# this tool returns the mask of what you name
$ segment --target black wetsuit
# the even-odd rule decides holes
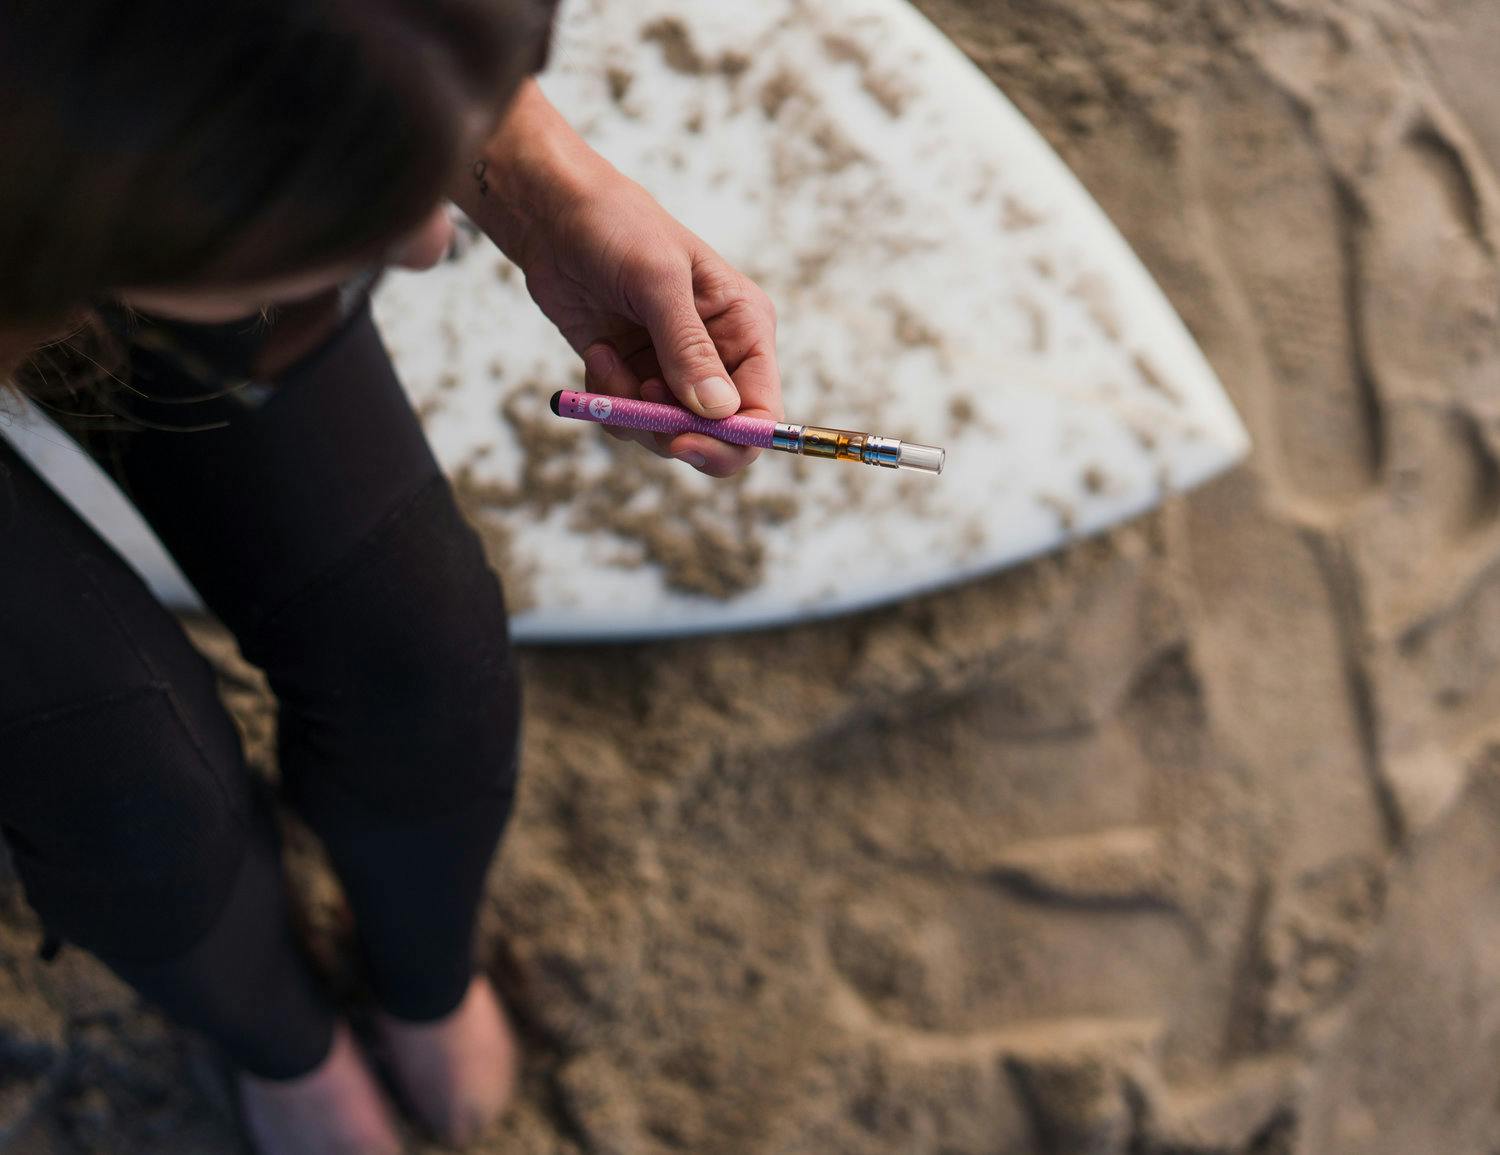
[[[483,878],[509,812],[515,783],[519,699],[500,587],[434,459],[362,301],[313,352],[268,380],[223,365],[225,335],[247,328],[132,325],[129,386],[110,397],[135,429],[83,439],[111,470],[248,659],[265,670],[279,701],[278,748],[283,793],[324,841],[349,898],[376,997],[391,1014],[420,1022],[456,1008],[471,977],[473,928]],[[133,571],[0,438],[0,821],[29,901],[53,936],[90,950],[177,1020],[207,1032],[245,1069],[268,1078],[294,1077],[315,1067],[328,1050],[335,1013],[307,970],[289,925],[275,827],[205,661]]]

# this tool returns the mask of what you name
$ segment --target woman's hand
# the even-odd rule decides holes
[[[781,387],[775,349],[775,313],[767,295],[665,211],[640,186],[627,179],[583,143],[531,82],[526,86],[454,198],[523,270],[532,296],[584,360],[588,390],[679,403],[707,418],[722,418],[737,412],[782,420]],[[634,439],[716,477],[731,476],[760,453],[698,434],[658,435],[605,427],[614,435]]]
[[[780,420],[783,415],[775,348],[775,314],[769,299],[748,279],[664,211],[642,188],[616,174],[559,214],[552,228],[536,238],[524,269],[531,295],[584,359],[588,390],[679,403],[708,418],[723,418],[738,412]],[[662,435],[611,429],[720,478],[735,473],[760,454],[755,448],[731,445],[699,434]]]

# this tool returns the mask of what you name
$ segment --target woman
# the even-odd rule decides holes
[[[501,592],[437,467],[372,328],[365,297],[374,268],[435,263],[452,240],[442,198],[451,196],[525,272],[533,296],[584,358],[588,389],[678,401],[709,417],[740,411],[781,416],[772,309],[763,294],[572,134],[529,77],[545,56],[552,0],[72,0],[0,0],[0,376],[48,407],[110,469],[278,695],[281,790],[324,842],[348,897],[398,1092],[440,1138],[462,1143],[498,1116],[513,1088],[516,1049],[492,986],[471,967],[475,906],[513,797],[519,702]],[[209,1034],[234,1061],[246,1129],[265,1154],[399,1150],[391,1115],[347,1026],[308,972],[288,923],[274,828],[204,662],[126,566],[0,440],[0,821],[29,900],[52,937],[90,950],[179,1021]],[[647,446],[719,478],[745,467],[755,452],[687,434]]]

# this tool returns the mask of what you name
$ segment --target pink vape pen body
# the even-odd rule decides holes
[[[772,448],[777,424],[769,419],[734,415],[717,421],[703,418],[680,406],[562,389],[552,400],[553,411],[560,416],[665,434],[699,433],[727,442],[766,449]]]

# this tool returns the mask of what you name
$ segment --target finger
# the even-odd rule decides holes
[[[658,376],[641,381],[640,397],[644,400],[656,403],[677,405],[676,400]],[[671,458],[669,447],[675,435],[668,433],[647,433],[645,444],[662,458]]]
[[[625,397],[640,396],[641,390],[640,383],[613,346],[605,342],[596,342],[585,350],[583,358],[585,367],[585,387],[587,391]],[[650,432],[631,429],[621,426],[601,425],[605,432],[617,440],[637,443],[654,452],[663,453]]]
[[[626,331],[599,338],[591,344],[606,344],[614,350],[637,380],[642,381],[662,375],[649,331],[639,326]]]
[[[656,442],[657,435],[648,431],[632,429],[628,427],[607,425],[601,424],[600,428],[607,434],[618,441],[634,443],[660,456],[668,456]]]
[[[640,381],[610,343],[600,341],[590,345],[583,354],[585,373],[585,388],[591,392],[633,397],[639,395]]]
[[[741,398],[741,411],[760,409],[776,420],[783,420],[782,385],[776,350],[776,311],[770,299],[754,285],[747,285],[743,295],[709,318],[707,326],[717,348],[732,371],[732,380]]]
[[[666,449],[668,455],[690,465],[706,475],[718,478],[725,478],[739,472],[756,459],[762,453],[759,448],[728,443],[699,434],[687,433],[670,439]]]
[[[729,416],[740,409],[740,398],[698,311],[690,279],[683,278],[674,283],[664,283],[648,306],[645,319],[666,384],[678,401],[701,416],[717,419]]]
[[[745,357],[736,367],[732,379],[742,400],[742,412],[769,417],[777,422],[785,420],[781,378],[773,342]]]
[[[641,431],[635,430],[625,427],[600,424],[602,431],[616,441],[636,443],[654,451],[658,447],[647,438],[654,436]]]
[[[772,319],[770,340],[765,347],[755,349],[738,362],[732,378],[742,399],[741,415],[781,421],[785,419],[779,370],[774,347],[774,320]],[[728,477],[746,467],[760,455],[760,449],[723,444],[721,448],[709,455],[709,462],[703,471],[715,477]]]
[[[645,347],[632,353],[622,352],[627,365],[637,378],[644,383],[652,378],[661,379],[663,374],[661,366],[654,349],[650,344],[648,335]],[[677,399],[668,392],[665,400],[673,404],[678,404]],[[664,381],[661,388],[666,389]]]
[[[676,458],[711,476],[728,477],[742,469],[759,455],[760,450],[750,447],[739,446],[699,434],[654,434],[657,451],[664,457]],[[675,402],[664,383],[658,377],[641,382],[641,395],[643,399],[667,403]]]
[[[676,458],[695,468],[706,466],[709,460],[697,443],[705,438],[690,439],[680,453],[673,452],[673,442],[683,438],[683,434],[656,433],[652,435],[654,451],[664,458]],[[641,394],[642,399],[662,404],[678,404],[676,399],[659,376],[642,381]]]
[[[756,459],[760,453],[760,449],[736,445],[699,434],[655,434],[656,445],[662,456],[676,458],[711,476],[723,478],[733,475]],[[664,383],[658,377],[641,382],[641,395],[643,399],[670,403],[672,399]],[[763,411],[749,413],[754,416],[770,416]]]

